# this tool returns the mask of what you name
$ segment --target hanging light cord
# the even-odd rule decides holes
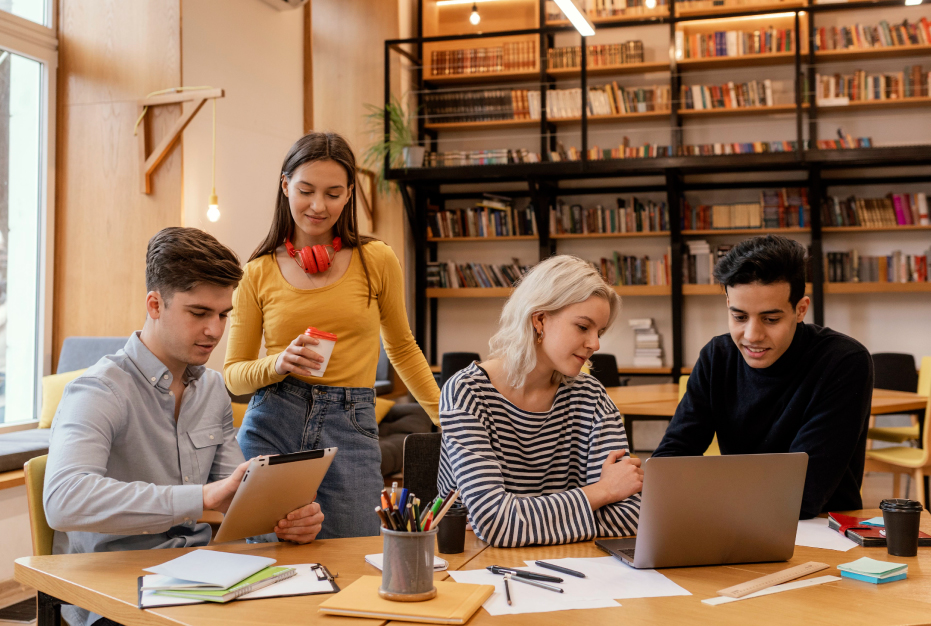
[[[213,111],[213,123],[212,154],[212,193],[211,198],[216,199],[215,179],[216,165],[216,99],[212,99]]]
[[[170,93],[178,93],[191,90],[200,90],[215,89],[211,86],[194,86],[188,87],[183,86],[155,91],[148,94],[145,98],[150,98],[159,95]],[[136,136],[138,132],[138,127],[147,113],[149,107],[145,106],[142,112],[136,121],[134,128],[134,136]],[[214,101],[214,108],[215,106],[215,99]]]

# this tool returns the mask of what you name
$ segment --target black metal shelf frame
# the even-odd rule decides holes
[[[902,7],[902,0],[875,0],[867,1],[780,8],[779,13],[794,12],[796,151],[776,153],[593,160],[588,159],[588,113],[585,101],[588,82],[586,37],[581,37],[581,65],[578,71],[583,101],[581,121],[581,161],[395,169],[385,159],[385,178],[397,182],[415,238],[415,337],[431,362],[437,364],[438,299],[426,297],[426,263],[437,259],[438,242],[426,240],[427,203],[444,208],[447,200],[481,197],[482,191],[442,191],[443,184],[519,183],[522,188],[493,193],[518,198],[529,198],[537,213],[540,260],[556,252],[556,241],[548,235],[550,207],[559,196],[623,193],[665,192],[670,214],[672,337],[672,375],[675,380],[683,367],[683,313],[681,208],[684,192],[696,190],[763,188],[792,186],[807,187],[811,212],[811,254],[814,259],[812,288],[814,323],[824,324],[823,257],[820,205],[828,187],[842,185],[891,184],[931,182],[931,170],[917,175],[859,176],[855,178],[823,177],[825,171],[907,166],[931,166],[931,145],[839,150],[804,149],[804,115],[808,115],[808,138],[813,146],[818,138],[818,113],[813,94],[803,89],[805,79],[812,85],[818,60],[815,54],[815,16],[820,13],[860,9]],[[384,41],[384,98],[386,107],[391,97],[390,54],[397,53],[412,61],[416,93],[421,94],[428,86],[423,73],[423,44],[436,42],[480,40],[490,37],[538,35],[540,40],[540,80],[541,104],[545,103],[545,91],[555,87],[555,78],[546,71],[547,50],[554,46],[554,34],[573,31],[573,26],[545,24],[545,0],[540,0],[538,28],[424,38],[422,24],[423,0],[418,0],[416,37]],[[676,153],[681,146],[683,131],[677,96],[681,80],[674,49],[676,23],[760,15],[758,11],[749,10],[707,15],[675,17],[675,0],[668,0],[669,16],[597,24],[598,30],[669,24],[670,94],[670,144]],[[717,182],[690,181],[688,177],[704,174],[749,174],[763,172],[797,172],[800,178],[780,180],[742,179]],[[540,155],[556,150],[556,128],[547,118],[545,104],[540,117]],[[417,115],[418,139],[435,151],[439,134],[425,127],[424,115]],[[630,177],[655,177],[663,181],[652,184],[615,185],[597,183],[599,179],[621,179]],[[807,19],[808,51],[801,54],[801,19]],[[580,187],[560,187],[561,180],[579,180],[590,184]],[[389,122],[386,115],[384,133],[389,137]]]

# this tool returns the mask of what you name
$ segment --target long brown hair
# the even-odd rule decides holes
[[[328,160],[336,162],[346,170],[349,185],[353,187],[349,202],[335,224],[336,235],[341,239],[344,248],[359,248],[359,254],[368,286],[368,297],[370,305],[373,292],[372,284],[362,247],[366,243],[379,240],[358,233],[358,223],[356,205],[356,192],[358,188],[356,174],[356,162],[353,152],[344,138],[338,134],[329,132],[310,132],[295,142],[287,153],[281,168],[281,174],[289,181],[297,169],[305,164],[317,161]],[[251,255],[249,261],[274,252],[288,238],[292,238],[295,226],[290,210],[289,201],[283,190],[279,178],[275,213],[269,233],[263,241]]]

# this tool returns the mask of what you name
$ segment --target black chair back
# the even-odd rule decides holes
[[[422,504],[429,503],[437,496],[437,484],[441,447],[441,433],[415,433],[407,436],[404,441],[403,454],[403,486],[420,498]]]
[[[444,385],[447,380],[461,370],[466,368],[474,361],[480,361],[481,357],[478,353],[468,352],[447,352],[442,354],[441,369],[440,388]]]
[[[897,353],[877,353],[872,355],[874,367],[874,388],[916,393],[918,382],[918,376],[914,358],[911,354]]]
[[[376,380],[374,386],[375,392],[378,397],[392,392],[394,388],[393,373],[393,368],[388,357],[381,340],[379,341],[379,357],[376,372]]]
[[[618,368],[615,356],[612,354],[595,353],[589,359],[592,364],[591,374],[605,387],[617,387],[622,385],[618,372]]]

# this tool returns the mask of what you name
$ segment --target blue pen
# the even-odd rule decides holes
[[[401,488],[400,493],[398,499],[398,508],[402,514],[402,520],[406,514],[407,508],[407,502],[409,491],[407,488]]]

